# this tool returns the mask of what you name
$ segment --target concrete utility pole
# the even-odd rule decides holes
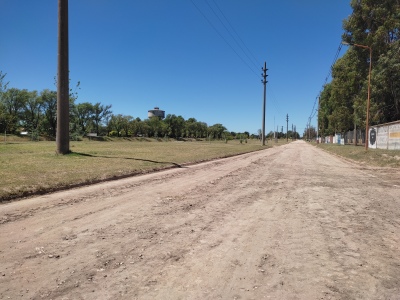
[[[292,127],[291,138],[293,141],[293,130],[294,128],[292,123]]]
[[[263,77],[262,82],[264,86],[264,90],[263,105],[263,112],[262,129],[262,145],[265,145],[265,120],[266,102],[266,82],[267,84],[266,77],[269,75],[266,75],[266,71],[268,70],[266,67],[266,61],[264,64],[264,68],[261,69],[263,70],[262,77]]]
[[[286,119],[287,123],[287,132],[286,130],[287,142],[288,140],[288,124],[289,118],[287,113]]]
[[[317,114],[317,143],[319,143],[319,111],[320,101],[320,97],[318,97],[318,101]]]
[[[68,33],[68,0],[58,0],[58,61],[57,84],[57,130],[56,134],[57,154],[66,154],[70,152],[69,145],[69,56]]]

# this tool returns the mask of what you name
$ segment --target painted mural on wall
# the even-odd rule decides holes
[[[398,123],[389,126],[389,134],[388,149],[396,149],[396,150],[400,149],[400,123]]]
[[[369,130],[369,148],[376,149],[376,148],[383,149],[396,150],[400,150],[400,121],[392,123],[384,124],[372,127]]]

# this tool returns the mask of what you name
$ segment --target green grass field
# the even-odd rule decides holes
[[[38,193],[42,193],[84,184],[88,184],[105,180],[115,179],[156,170],[180,166],[186,164],[199,162],[264,149],[272,146],[285,144],[287,141],[281,141],[277,144],[270,141],[263,148],[258,140],[249,140],[241,142],[237,140],[228,141],[228,143],[217,141],[158,141],[154,139],[115,139],[107,141],[83,141],[70,143],[71,155],[56,155],[56,142],[31,142],[15,137],[7,137],[7,142],[0,141],[0,201],[8,200]],[[344,146],[329,144],[319,144],[318,147],[335,154],[367,165],[386,167],[400,168],[400,151],[394,151],[371,149],[367,151],[361,146]]]
[[[150,171],[173,167],[178,167],[183,164],[192,163],[235,155],[240,153],[251,152],[272,146],[271,142],[263,147],[258,140],[249,140],[241,142],[237,140],[228,141],[228,143],[216,141],[209,142],[205,141],[159,141],[152,139],[115,139],[111,141],[83,141],[70,143],[71,155],[56,155],[56,142],[25,142],[20,139],[7,138],[7,143],[0,142],[0,201],[16,198],[36,193],[46,192],[59,189],[132,175]]]
[[[366,151],[364,146],[345,145],[329,144],[318,144],[317,146],[327,151],[343,157],[357,162],[371,166],[385,167],[400,168],[400,151],[396,150],[368,149],[370,150]]]

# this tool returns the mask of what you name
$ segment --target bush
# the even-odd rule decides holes
[[[82,136],[77,133],[74,133],[70,134],[70,140],[73,141],[81,141],[83,140]]]
[[[110,133],[109,131],[109,136],[112,137],[117,137],[118,136],[118,132],[116,131],[111,131]]]

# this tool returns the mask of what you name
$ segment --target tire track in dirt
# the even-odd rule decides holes
[[[32,299],[277,299],[393,299],[400,294],[399,253],[399,202],[400,190],[383,184],[388,179],[365,176],[368,169],[356,167],[302,142],[296,142],[287,145],[241,156],[163,172],[57,193],[0,206],[0,216],[5,222],[1,224],[0,277],[0,299],[20,297]]]

